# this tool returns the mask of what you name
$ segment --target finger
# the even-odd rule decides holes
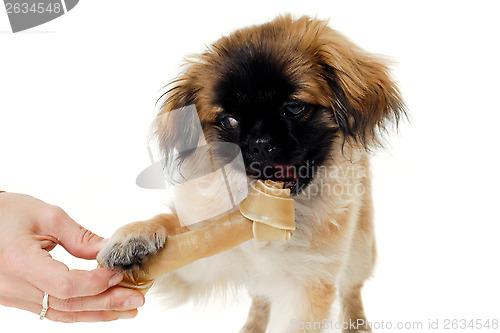
[[[48,311],[46,313],[45,318],[54,321],[69,323],[78,322],[96,322],[111,321],[119,319],[127,319],[134,318],[138,312],[137,310],[121,311],[93,311],[71,312],[59,311],[49,307]],[[0,304],[7,306],[25,310],[39,315],[42,310],[42,306],[38,304],[13,298],[0,297]]]
[[[113,310],[123,311],[135,309],[144,305],[144,297],[142,293],[128,288],[117,287],[113,287],[101,294],[94,296],[70,298],[68,299],[61,299],[49,294],[49,306],[54,309],[61,311],[90,311]],[[38,304],[42,304],[44,293],[43,291],[26,282],[18,279],[14,280],[9,278],[3,279],[0,285],[0,295],[9,298],[14,298]]]
[[[92,311],[113,310],[122,311],[136,309],[144,305],[144,296],[139,292],[126,288],[114,287],[101,294],[95,296],[81,297],[66,299],[60,299],[49,296],[49,303],[50,307],[60,311],[72,312],[85,311]]]
[[[131,319],[137,316],[138,310],[120,311],[103,311],[63,312],[51,309],[50,308],[47,312],[46,316],[49,320],[68,323],[81,322],[103,322],[112,321],[120,319]]]
[[[98,253],[104,244],[103,238],[91,232],[80,225],[70,218],[66,212],[60,208],[55,206],[51,206],[50,213],[43,218],[47,219],[47,226],[42,229],[57,239],[62,246],[70,253],[75,256],[84,259],[95,259]]]
[[[62,263],[51,258],[49,254],[45,251],[39,249],[33,250],[27,252],[26,264],[23,270],[22,278],[39,289],[61,299],[65,299],[77,297],[98,295],[113,286],[119,283],[123,277],[110,269],[100,268],[91,271],[77,270],[70,270]]]
[[[31,301],[36,303],[37,301],[41,304],[43,296],[43,292],[42,292],[31,284],[21,279],[3,275],[0,275],[0,297],[17,298],[23,300]]]

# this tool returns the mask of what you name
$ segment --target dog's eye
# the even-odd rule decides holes
[[[297,119],[304,115],[308,109],[307,105],[301,104],[288,104],[284,106],[282,111],[282,115],[290,118]]]
[[[238,125],[238,121],[234,118],[229,116],[225,116],[221,121],[222,126],[226,127],[227,128],[236,128]]]

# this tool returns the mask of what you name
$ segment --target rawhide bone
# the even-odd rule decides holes
[[[283,189],[283,182],[277,182],[269,180],[264,181],[258,180],[252,188],[247,198],[240,202],[238,210],[207,220],[202,227],[176,235],[168,236],[164,246],[158,253],[148,261],[146,269],[142,270],[135,270],[124,273],[124,278],[120,285],[125,287],[137,289],[144,293],[152,286],[154,279],[162,275],[187,265],[195,261],[233,248],[253,238],[258,241],[285,241],[291,238],[295,227],[295,221],[294,200],[290,198],[290,189]]]

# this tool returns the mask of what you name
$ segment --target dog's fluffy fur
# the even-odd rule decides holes
[[[204,295],[225,286],[246,286],[253,300],[248,319],[241,331],[279,333],[307,329],[312,332],[321,331],[317,323],[330,316],[333,301],[338,296],[343,323],[365,318],[360,292],[364,281],[370,276],[375,260],[375,247],[369,165],[367,150],[379,144],[379,134],[390,122],[397,123],[404,110],[398,91],[383,62],[357,47],[340,34],[327,26],[327,22],[306,17],[295,19],[285,15],[269,23],[240,30],[216,42],[204,53],[189,61],[183,74],[173,83],[161,112],[165,113],[195,103],[207,141],[231,141],[241,146],[247,163],[257,158],[245,144],[256,136],[268,134],[263,127],[273,108],[281,110],[290,100],[308,108],[297,120],[275,115],[272,121],[287,140],[293,137],[294,147],[281,149],[280,143],[276,143],[278,154],[258,156],[260,165],[266,164],[266,158],[276,159],[268,165],[283,164],[310,168],[314,163],[313,174],[303,179],[296,179],[301,184],[294,189],[297,228],[292,239],[284,243],[276,242],[257,243],[254,239],[232,250],[199,261],[162,277],[157,282],[161,291],[172,295],[181,300]],[[167,234],[182,231],[161,215],[149,221],[130,225],[115,234],[100,255],[101,261],[116,267],[124,267],[123,262],[132,263],[126,268],[139,269],[134,260],[138,263],[161,247]],[[178,128],[174,128],[162,117],[155,124],[155,133],[166,155],[174,147]],[[239,121],[237,130],[220,124],[229,116]],[[141,240],[142,251],[137,258],[130,258],[138,245],[130,239]],[[258,108],[268,108],[261,120]],[[369,327],[359,327],[359,331],[370,331]],[[255,122],[260,122],[259,128],[255,130]],[[293,159],[300,153],[302,159]]]

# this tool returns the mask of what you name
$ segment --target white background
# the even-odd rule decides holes
[[[165,210],[156,191],[143,190],[135,185],[135,176],[149,165],[146,140],[159,89],[176,75],[184,55],[204,50],[204,46],[237,28],[270,20],[280,13],[305,14],[330,19],[330,25],[370,52],[387,55],[395,60],[393,72],[409,108],[411,123],[403,123],[399,133],[390,137],[391,147],[376,154],[373,166],[379,259],[374,277],[365,284],[364,301],[369,320],[376,322],[414,321],[423,323],[424,333],[429,319],[439,319],[441,326],[445,319],[500,319],[499,265],[500,241],[498,147],[500,52],[498,46],[500,24],[496,1],[244,1],[94,1],[86,0],[62,17],[23,33],[11,34],[6,13],[0,14],[0,189],[27,193],[64,208],[75,220],[97,233],[106,236],[125,223],[146,218]],[[166,332],[236,332],[244,321],[249,303],[245,297],[223,308],[209,306],[204,310],[196,310],[190,305],[165,311],[154,297],[148,295],[147,303],[136,319],[111,323],[65,325],[46,321],[40,323],[36,315],[0,306],[0,328],[11,327],[57,332],[160,329]],[[57,249],[54,255],[74,268],[93,268],[96,263],[73,260]]]

